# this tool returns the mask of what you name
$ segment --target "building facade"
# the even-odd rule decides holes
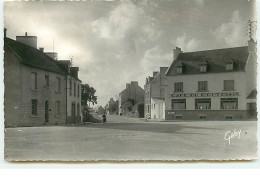
[[[131,83],[127,83],[126,85],[126,89],[122,91],[119,95],[118,105],[119,115],[125,115],[138,117],[139,116],[138,109],[139,104],[144,104],[144,89],[141,88],[136,81],[132,81]]]
[[[160,120],[165,119],[164,111],[165,105],[164,101],[165,99],[165,90],[167,83],[165,74],[168,68],[169,67],[160,67],[160,71],[158,72],[153,72],[153,77],[150,77],[146,78],[146,83],[144,87],[145,93],[145,103],[144,108],[145,118],[158,119]]]
[[[248,46],[242,47],[220,49],[194,52],[183,53],[178,47],[174,51],[174,60],[172,64],[166,72],[167,82],[165,101],[165,120],[240,120],[256,118],[256,59],[256,43],[252,40],[248,42]]]
[[[19,36],[14,40],[6,37],[6,31],[5,29],[4,48],[4,72],[5,82],[4,80],[5,88],[4,102],[5,122],[5,127],[26,126],[53,125],[57,125],[66,123],[66,72],[55,63],[51,58],[44,54],[42,50],[37,49],[37,37],[33,36],[27,36],[26,32],[25,36]]]

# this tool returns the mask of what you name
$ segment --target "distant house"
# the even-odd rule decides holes
[[[145,103],[144,107],[145,117],[148,118],[157,119],[161,120],[165,119],[165,89],[167,84],[166,83],[166,78],[165,74],[168,68],[169,67],[160,67],[160,71],[158,72],[153,72],[153,77],[150,77],[146,78],[146,83],[144,87],[145,93]]]
[[[54,125],[66,123],[66,79],[67,73],[50,57],[43,53],[43,49],[37,49],[37,37],[33,36],[28,36],[27,33],[23,36],[17,36],[15,40],[6,37],[6,31],[5,29],[4,46],[4,78],[5,90],[4,101],[5,127],[23,126]]]
[[[166,73],[167,83],[165,100],[166,106],[165,116],[167,120],[239,120],[255,118],[256,120],[256,71],[257,67],[256,44],[253,40],[249,40],[248,46],[210,50],[183,53],[179,47],[174,50],[175,55],[173,62]]]
[[[119,116],[120,115],[136,116],[135,117],[139,116],[137,109],[139,104],[143,104],[144,102],[144,91],[138,84],[138,82],[134,81],[131,82],[126,84],[126,89],[123,90],[119,95],[119,99],[118,103],[119,109],[118,107],[119,112]]]
[[[118,113],[118,100],[116,101],[112,98],[110,98],[109,102],[108,100],[107,109],[107,113],[110,114],[114,114]]]

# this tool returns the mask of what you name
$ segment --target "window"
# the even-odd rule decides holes
[[[176,70],[177,74],[182,74],[182,66],[177,66]]]
[[[76,97],[76,83],[74,81],[74,97]]]
[[[78,98],[80,95],[80,87],[78,83]]]
[[[32,115],[37,116],[37,99],[33,99],[31,100],[32,110]]]
[[[206,81],[199,81],[198,84],[198,91],[207,91],[208,89],[208,82]]]
[[[31,74],[31,89],[33,90],[37,90],[37,73],[33,72]]]
[[[69,94],[71,97],[72,93],[72,80],[70,78],[69,85]]]
[[[226,70],[228,71],[232,71],[233,69],[233,62],[226,62]]]
[[[224,80],[224,91],[234,91],[234,80]]]
[[[205,64],[201,64],[200,67],[200,72],[207,72],[207,65]]]
[[[175,83],[174,84],[174,91],[177,92],[182,92],[183,90],[183,82],[177,82]]]
[[[177,110],[182,110],[186,109],[186,99],[172,99],[172,109]]]
[[[60,78],[57,77],[56,80],[56,93],[60,93],[60,85],[61,87],[60,82]]]
[[[238,109],[238,98],[221,98],[221,109],[232,109],[230,110],[234,109]]]
[[[49,76],[47,75],[45,75],[45,87],[49,87]]]
[[[211,99],[195,99],[195,108],[196,110],[211,109]]]
[[[60,101],[56,101],[55,104],[55,113],[56,115],[60,115]]]
[[[80,114],[80,106],[78,102],[77,107],[77,115],[79,118]]]

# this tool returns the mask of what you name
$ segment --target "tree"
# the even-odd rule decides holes
[[[95,94],[96,90],[92,87],[91,87],[87,84],[82,84],[81,87],[81,102],[83,106],[87,106],[89,104],[87,103],[97,104],[97,96],[95,96]]]
[[[84,121],[89,121],[91,118],[92,117],[89,112],[90,112],[90,110],[88,104],[92,103],[93,105],[96,104],[97,104],[97,96],[95,96],[95,94],[96,90],[92,87],[91,87],[87,84],[82,84],[81,87],[81,102],[83,109]]]
[[[144,104],[139,104],[137,109],[139,114],[139,117],[142,118],[144,117]]]

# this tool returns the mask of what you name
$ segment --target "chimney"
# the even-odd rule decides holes
[[[127,83],[126,85],[126,89],[129,89],[130,87],[130,83]]]
[[[79,67],[70,67],[70,72],[71,76],[72,76],[77,79],[78,79],[78,75]]]
[[[158,75],[158,71],[154,71],[153,74],[153,76],[154,78],[157,73]]]
[[[6,38],[7,30],[8,29],[4,28],[4,38]]]
[[[138,82],[136,81],[131,81],[131,85],[136,86],[138,86]]]
[[[177,59],[179,54],[182,53],[181,48],[175,47],[177,48],[173,49],[173,59],[176,60]]]
[[[46,56],[47,55],[54,60],[57,60],[58,58],[58,54],[55,52],[45,52]]]
[[[25,36],[16,36],[16,41],[20,42],[27,45],[37,49],[37,37],[35,36],[29,36],[28,37],[27,32],[25,32]]]
[[[39,50],[43,53],[44,52],[44,48],[42,47],[40,47]]]

